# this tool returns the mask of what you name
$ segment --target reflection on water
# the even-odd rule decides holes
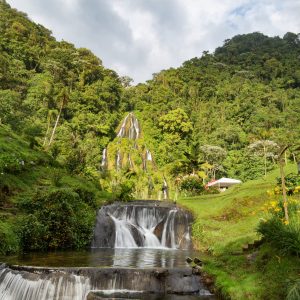
[[[41,253],[35,253],[25,254],[18,256],[8,256],[0,257],[0,262],[5,262],[9,264],[37,266],[60,267],[115,267],[138,268],[167,267],[167,268],[182,267],[187,267],[186,258],[187,256],[194,257],[199,255],[198,252],[187,250],[157,249],[140,248],[130,249],[97,248],[86,251],[64,251]]]

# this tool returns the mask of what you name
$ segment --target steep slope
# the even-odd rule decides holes
[[[92,235],[92,230],[96,214],[96,209],[104,200],[109,198],[107,194],[101,192],[98,184],[78,176],[71,175],[48,155],[36,149],[31,149],[28,143],[15,134],[7,127],[0,125],[0,254],[15,252],[21,250],[41,250],[61,248],[80,248],[89,245]]]

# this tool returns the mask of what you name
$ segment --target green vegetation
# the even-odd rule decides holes
[[[193,236],[195,244],[204,254],[205,266],[204,270],[214,276],[216,287],[226,296],[232,299],[285,299],[287,294],[296,292],[300,266],[299,258],[295,255],[299,249],[299,227],[291,234],[287,234],[280,229],[290,230],[293,225],[287,226],[282,223],[282,228],[273,226],[271,221],[268,225],[269,210],[266,211],[266,207],[270,207],[270,202],[273,202],[274,194],[270,195],[266,192],[274,189],[280,170],[273,170],[265,179],[253,180],[231,188],[223,193],[215,195],[206,195],[195,197],[179,199],[179,203],[192,211],[196,219],[193,228]],[[256,231],[262,224],[268,224],[263,234],[266,238],[264,244],[257,249],[256,248],[243,251],[243,247],[263,237]],[[286,172],[295,172],[295,165],[286,166]],[[296,194],[291,202],[295,201],[299,206],[300,202],[299,194]],[[277,250],[274,244],[279,246],[286,245],[286,251]],[[298,234],[298,240],[293,238],[289,239],[292,234]],[[265,219],[263,223],[259,223],[261,219]]]
[[[0,125],[0,150],[1,156],[0,191],[0,254],[12,253],[22,250],[44,250],[62,248],[82,248],[90,245],[91,236],[97,207],[101,205],[105,200],[110,198],[107,193],[101,192],[100,187],[96,182],[88,181],[82,177],[69,174],[67,170],[63,168],[49,156],[43,152],[31,149],[27,143],[7,127]]]
[[[117,198],[126,201],[134,197],[153,198],[160,194],[163,181],[167,181],[171,197],[175,194],[198,196],[179,199],[180,203],[192,210],[196,217],[193,232],[196,246],[207,253],[205,270],[216,277],[216,287],[233,299],[299,299],[299,217],[293,212],[289,224],[283,224],[281,219],[268,211],[264,216],[260,209],[269,201],[265,191],[274,189],[278,173],[276,168],[279,150],[289,145],[284,157],[286,164],[299,162],[300,118],[300,35],[288,32],[282,37],[269,37],[257,32],[233,37],[212,53],[204,52],[201,57],[192,58],[179,67],[161,71],[146,83],[130,86],[130,77],[120,77],[112,70],[106,69],[100,60],[88,49],[75,47],[66,41],[57,42],[49,30],[29,20],[26,15],[13,9],[3,0],[0,8],[0,253],[10,253],[22,250],[42,250],[62,248],[82,248],[89,244],[96,208],[106,200]],[[115,137],[122,118],[133,110],[141,126],[141,134],[137,140]],[[205,183],[221,176],[236,177],[246,182],[221,194],[206,194]],[[296,175],[287,175],[287,193],[298,201],[298,179]],[[258,239],[263,235],[266,243],[258,250],[249,250],[245,255],[241,250],[243,245]],[[102,167],[103,151],[107,148],[107,167]],[[277,201],[274,209],[283,208],[274,193],[272,201]],[[123,167],[118,168],[116,161],[118,155]],[[281,188],[279,180],[275,190],[280,193]],[[295,172],[294,167],[288,167],[287,173]],[[151,159],[147,160],[147,150],[151,151]],[[266,221],[259,224],[259,217],[263,217]]]

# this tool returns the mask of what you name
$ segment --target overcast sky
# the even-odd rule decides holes
[[[281,36],[288,31],[300,33],[300,0],[6,0],[11,6],[27,13],[32,20],[43,25],[52,31],[54,36],[59,40],[63,39],[74,44],[78,47],[85,47],[91,49],[96,55],[102,59],[104,66],[114,69],[121,75],[127,75],[134,79],[135,84],[152,78],[152,74],[166,68],[179,66],[186,60],[201,55],[203,51],[208,50],[212,52],[216,47],[222,45],[224,40],[238,34],[258,31],[271,36],[277,35]]]

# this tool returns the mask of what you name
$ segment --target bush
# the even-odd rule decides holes
[[[286,300],[299,300],[300,298],[300,279],[295,280],[291,281],[288,284],[288,286]]]
[[[10,224],[6,222],[0,221],[0,254],[5,255],[11,253],[17,252],[19,248],[19,241],[18,236],[12,224]]]
[[[91,241],[93,227],[95,219],[95,212],[94,208],[84,202],[92,201],[93,197],[90,193],[84,192],[80,189],[78,193],[71,189],[51,189],[53,190],[44,191],[36,193],[32,199],[23,200],[22,207],[30,214],[22,219],[20,233],[22,250],[41,250],[56,249],[79,248],[85,247],[89,245]],[[79,194],[84,195],[82,200]]]
[[[289,224],[285,224],[282,220],[275,216],[267,221],[261,221],[258,227],[257,231],[262,235],[264,239],[268,242],[274,247],[278,249],[284,255],[288,254],[300,256],[300,219],[296,216],[291,217]]]
[[[20,157],[17,157],[13,154],[4,153],[0,153],[0,172],[15,173],[19,172],[22,170],[23,166],[22,161],[24,160]]]
[[[180,190],[181,190],[191,195],[196,195],[201,193],[204,191],[204,187],[201,179],[196,175],[194,175],[184,176],[180,184]]]
[[[300,189],[300,175],[298,174],[291,173],[285,176],[286,191],[288,195],[292,195],[299,191]],[[281,182],[281,177],[278,177],[277,180],[277,184],[275,190],[276,193],[281,193],[282,189]]]
[[[135,186],[133,182],[129,181],[125,181],[117,186],[115,192],[115,196],[117,200],[124,201],[128,201],[134,199],[133,193],[134,193]]]

